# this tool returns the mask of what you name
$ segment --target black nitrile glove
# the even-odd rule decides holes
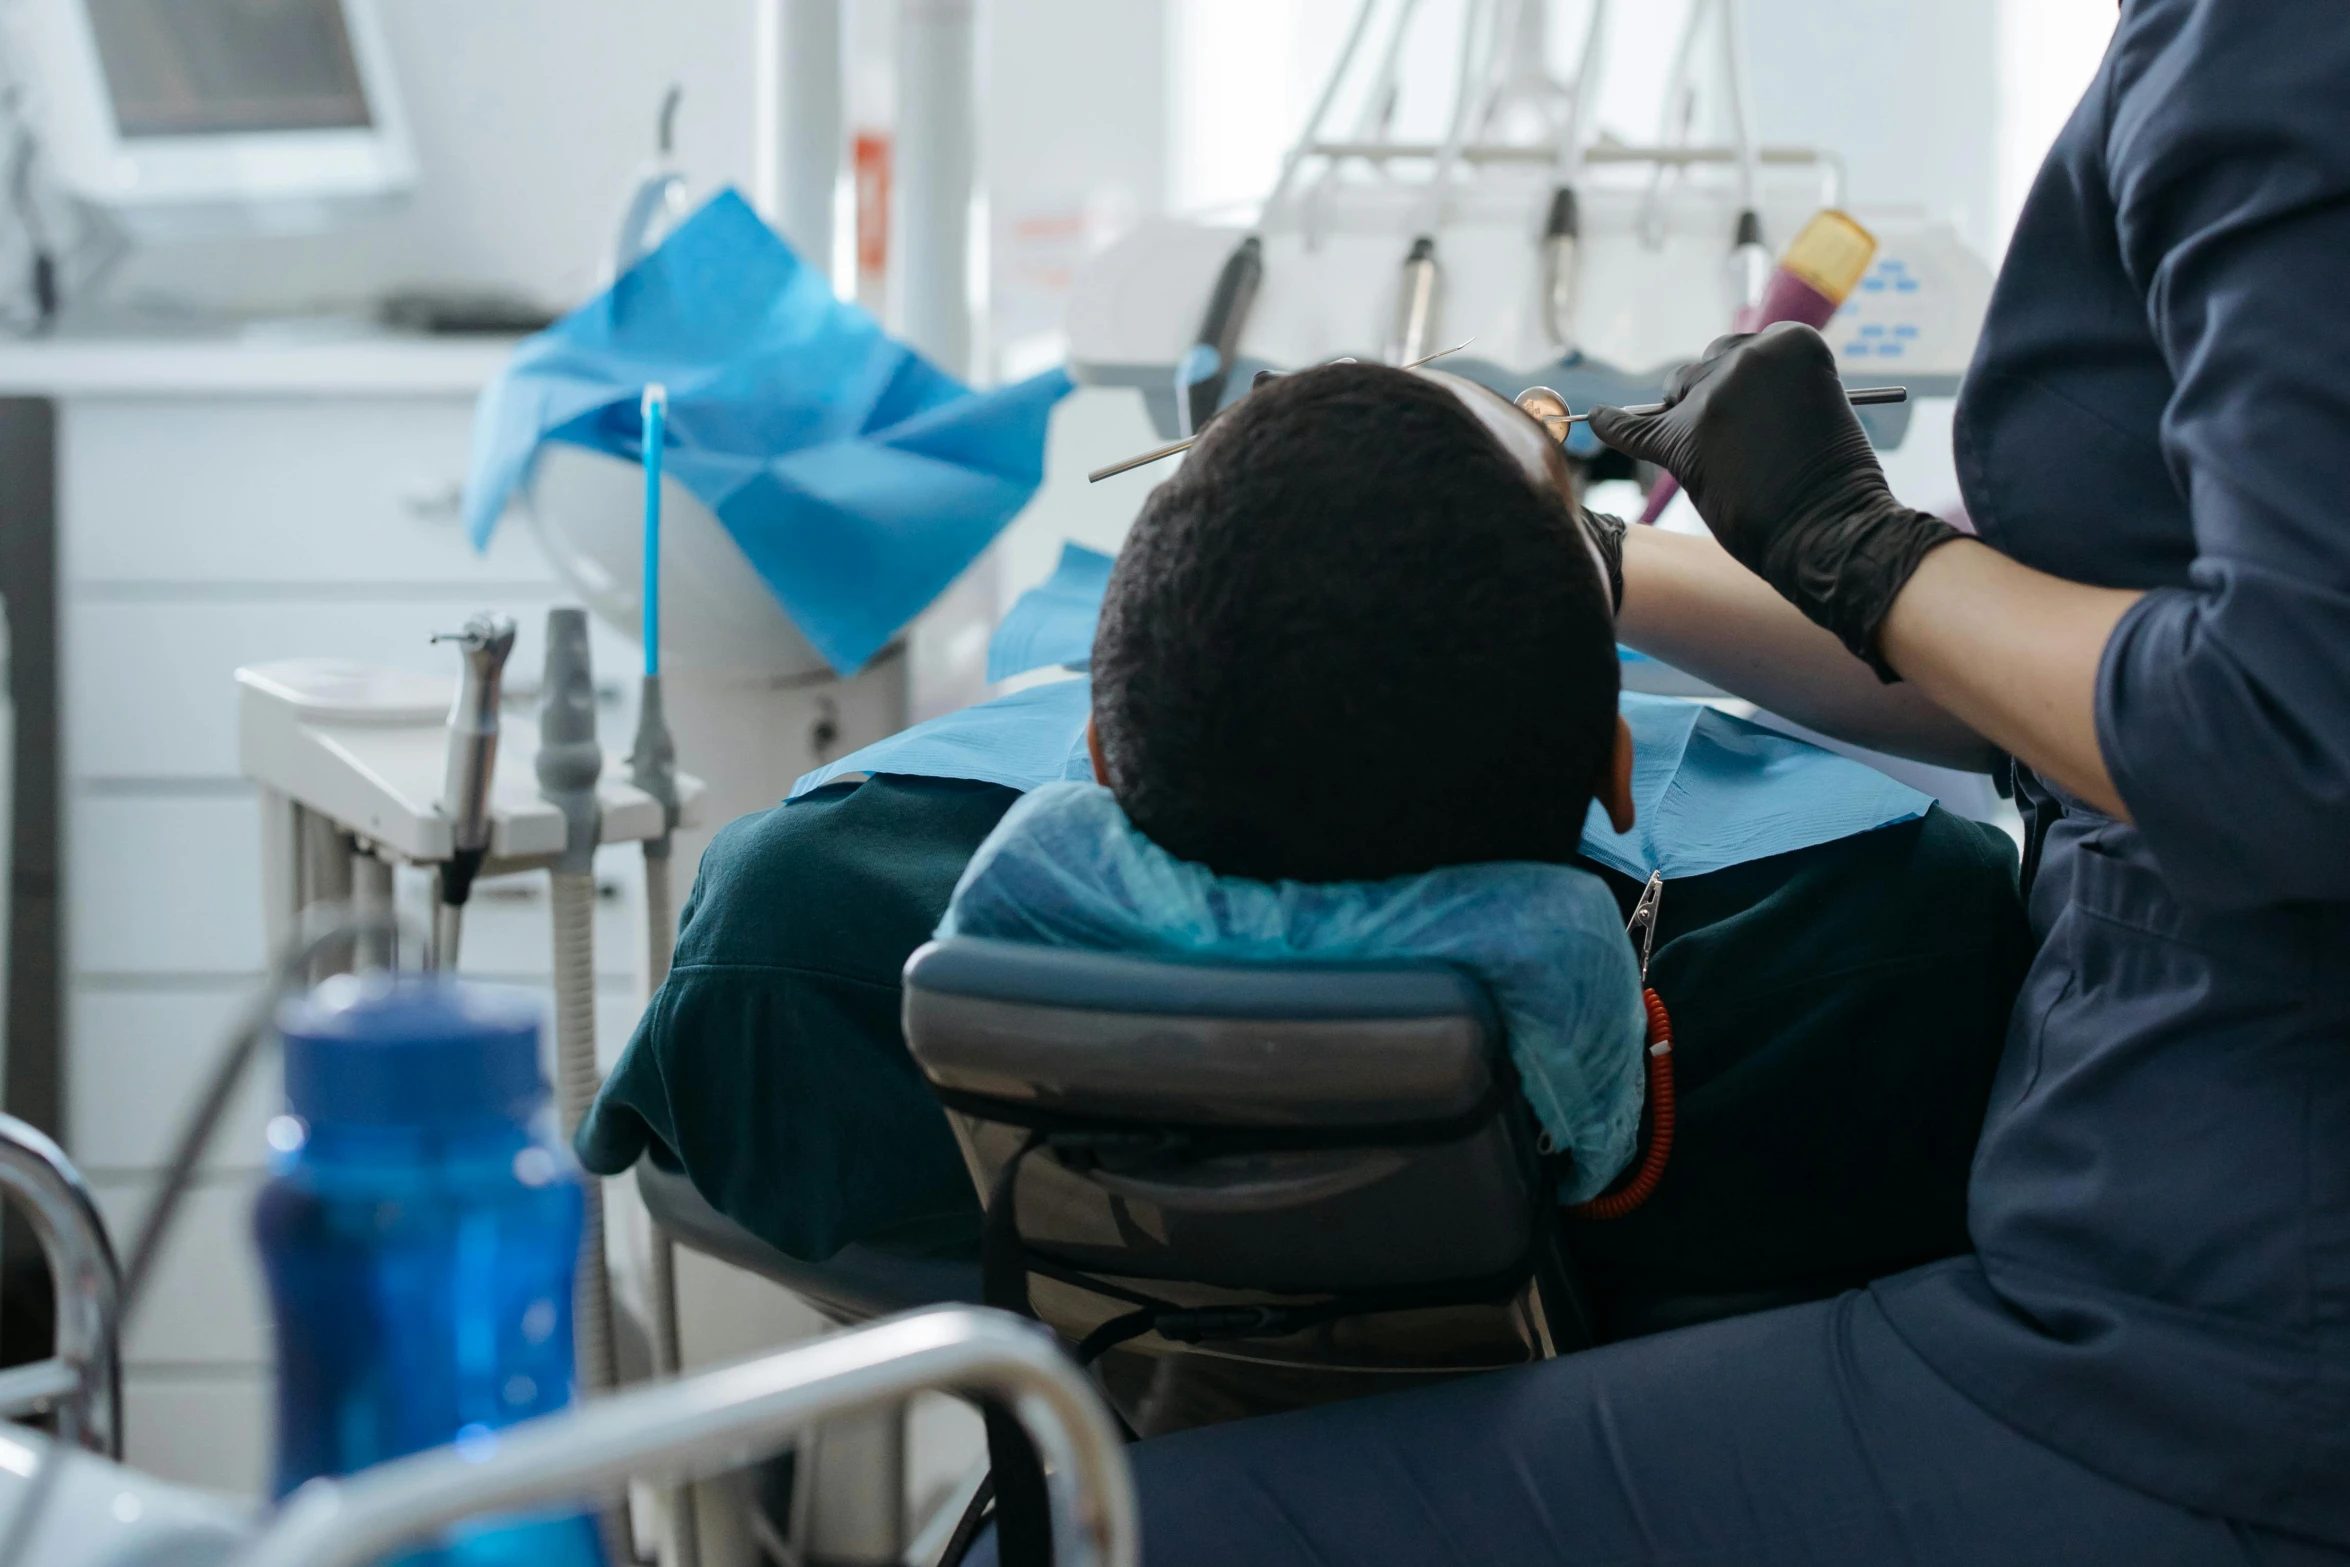
[[[1893,601],[1928,551],[1961,535],[1946,522],[1895,502],[1835,369],[1834,355],[1815,329],[1783,322],[1758,333],[1722,337],[1669,380],[1664,413],[1634,416],[1612,406],[1594,409],[1590,428],[1609,446],[1672,472],[1718,540],[1733,555],[1890,681],[1900,678],[1881,660],[1877,635]]]
[[[1579,522],[1600,558],[1613,612],[1621,614],[1624,587],[1622,564],[1623,544],[1628,525],[1620,518],[1577,506]]]

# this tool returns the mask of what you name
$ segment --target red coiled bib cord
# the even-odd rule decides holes
[[[1654,989],[1642,988],[1647,1020],[1646,1039],[1648,1134],[1644,1156],[1628,1184],[1583,1203],[1568,1205],[1564,1211],[1574,1219],[1609,1220],[1627,1215],[1647,1200],[1659,1183],[1672,1150],[1676,1117],[1672,1060],[1672,1028],[1668,1012]]]

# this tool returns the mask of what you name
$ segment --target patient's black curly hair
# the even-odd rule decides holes
[[[1227,875],[1317,882],[1372,880],[1483,860],[1570,860],[1613,746],[1618,680],[1607,594],[1563,499],[1538,488],[1494,436],[1444,387],[1391,368],[1336,364],[1268,382],[1219,418],[1176,476],[1151,494],[1111,574],[1093,652],[1093,712],[1109,783],[1135,826],[1168,851]]]

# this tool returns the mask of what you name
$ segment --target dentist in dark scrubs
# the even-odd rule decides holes
[[[2017,1007],[1972,1177],[1969,1254],[1831,1301],[1642,1339],[1508,1374],[1157,1440],[1135,1449],[1150,1566],[1339,1563],[2197,1563],[2350,1561],[2350,8],[2304,0],[2127,0],[2106,61],[2049,157],[2020,219],[1959,406],[1955,441],[1973,538],[1895,501],[1842,395],[1827,345],[1798,326],[1724,342],[1683,374],[1668,412],[1595,418],[1603,440],[1676,473],[1719,542],[1634,529],[1625,551],[1624,639],[1814,726],[1933,759],[2012,767],[2030,829],[2024,869],[2040,953]]]

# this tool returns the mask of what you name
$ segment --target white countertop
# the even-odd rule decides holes
[[[517,340],[503,337],[428,338],[381,334],[305,335],[262,330],[235,335],[134,338],[64,337],[0,342],[0,395],[80,398],[314,394],[471,397],[505,365]]]

